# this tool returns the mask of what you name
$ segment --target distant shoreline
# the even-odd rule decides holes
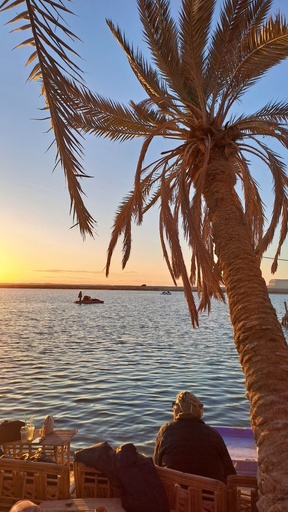
[[[41,289],[61,289],[94,290],[128,290],[153,291],[184,291],[183,286],[166,286],[158,285],[154,286],[146,285],[104,285],[100,284],[96,285],[78,284],[48,284],[34,283],[30,284],[16,283],[0,283],[0,288],[8,288]],[[193,291],[196,291],[196,288],[192,287]]]
[[[184,290],[183,286],[166,286],[158,285],[154,286],[146,285],[104,285],[100,284],[96,285],[79,284],[81,285],[57,284],[51,284],[47,283],[42,284],[36,283],[29,284],[17,283],[0,283],[0,287],[5,289],[9,288],[16,289],[14,288],[27,289],[50,289],[93,290],[108,290],[145,291],[162,291],[179,292],[183,292]],[[288,294],[288,289],[273,287],[267,285],[268,292],[272,294]],[[192,292],[197,292],[196,287],[192,287]],[[225,291],[224,287],[223,289],[224,293]]]

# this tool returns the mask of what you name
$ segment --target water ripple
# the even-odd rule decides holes
[[[75,290],[34,290],[0,289],[0,347],[1,377],[0,404],[3,419],[22,418],[33,416],[37,427],[41,426],[47,413],[53,414],[57,428],[77,428],[79,432],[73,441],[72,450],[106,440],[114,446],[133,441],[145,454],[151,455],[155,438],[160,425],[171,418],[171,402],[179,390],[188,389],[196,393],[205,405],[205,420],[214,425],[249,426],[249,405],[245,396],[244,379],[234,344],[227,306],[214,302],[211,315],[201,314],[200,329],[192,330],[184,295],[178,291],[167,297],[155,292],[100,291],[98,295],[106,303],[90,307],[74,306]],[[283,295],[270,297],[281,318],[283,312]]]

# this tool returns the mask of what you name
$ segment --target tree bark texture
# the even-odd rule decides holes
[[[220,263],[228,299],[231,321],[233,326],[235,343],[244,375],[248,398],[250,402],[250,420],[258,450],[258,480],[260,497],[258,507],[260,512],[280,512],[288,511],[288,349],[282,328],[269,298],[267,287],[260,270],[260,262],[252,245],[250,234],[240,202],[234,190],[234,185],[228,165],[224,170],[208,171],[204,195],[209,208],[216,253]]]

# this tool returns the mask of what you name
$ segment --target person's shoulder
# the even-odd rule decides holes
[[[165,423],[160,427],[160,431],[158,432],[163,432],[175,427],[175,426],[177,422],[175,420],[171,420],[171,421]]]
[[[170,420],[172,421],[167,422],[164,424],[163,425],[164,428],[168,428],[175,425],[177,422],[174,420]]]
[[[205,424],[205,426],[210,435],[216,439],[217,438],[220,442],[224,443],[224,441],[220,433],[213,427],[209,425]]]

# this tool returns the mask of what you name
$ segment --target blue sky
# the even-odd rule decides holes
[[[5,24],[17,11],[0,14],[0,38],[2,51],[0,57],[1,74],[0,91],[1,113],[0,125],[1,177],[0,206],[1,224],[0,264],[1,268],[0,281],[88,284],[172,284],[164,262],[159,243],[157,207],[147,215],[142,226],[134,228],[132,254],[125,271],[121,271],[121,245],[114,255],[109,280],[105,278],[103,270],[115,213],[121,200],[132,187],[135,168],[141,141],[121,144],[88,137],[85,143],[85,159],[83,163],[87,174],[94,176],[93,180],[83,180],[83,188],[87,195],[86,204],[97,222],[97,234],[95,238],[83,241],[77,229],[70,229],[74,221],[69,215],[70,202],[63,174],[60,166],[53,172],[55,154],[53,148],[47,151],[53,135],[46,133],[48,126],[46,122],[35,120],[42,116],[43,101],[38,83],[26,83],[29,70],[24,66],[31,50],[25,49],[12,50],[24,38],[22,33],[9,34],[12,27]],[[75,47],[83,59],[79,64],[85,73],[86,83],[93,91],[126,103],[131,99],[136,101],[143,98],[142,90],[128,64],[125,56],[106,24],[105,19],[110,18],[122,28],[130,42],[144,50],[136,0],[74,0],[71,6],[77,16],[67,19],[71,28],[83,41]],[[251,92],[239,107],[240,111],[253,111],[271,99],[287,99],[287,81],[288,61],[277,68]],[[266,281],[272,278],[288,278],[288,262],[280,262],[277,274],[272,277],[269,271],[270,260],[264,259],[262,269]],[[271,200],[269,177],[263,187],[263,199],[269,210]],[[286,0],[276,0],[273,10],[279,8],[288,16],[288,4]],[[288,259],[288,240],[281,254],[282,259]],[[173,0],[173,9],[177,10],[181,0]],[[273,248],[269,248],[266,255],[273,256]],[[258,169],[254,171],[259,174],[259,180],[264,170]]]

